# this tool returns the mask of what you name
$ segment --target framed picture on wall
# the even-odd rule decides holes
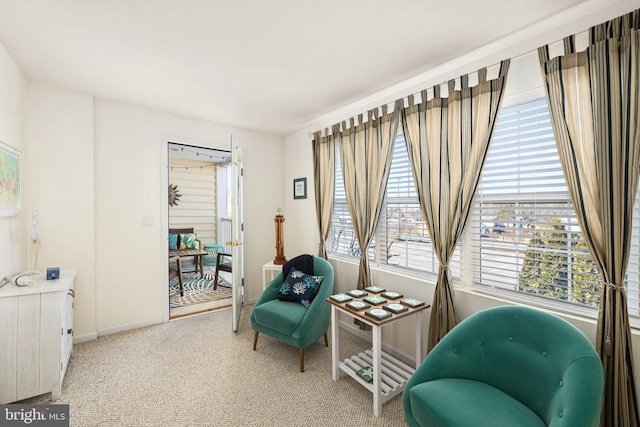
[[[20,214],[22,202],[22,152],[0,141],[0,217],[14,216]]]
[[[293,179],[293,189],[294,199],[306,199],[307,197],[306,177],[304,178]]]

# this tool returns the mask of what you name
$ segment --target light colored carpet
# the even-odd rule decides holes
[[[298,349],[261,334],[256,351],[252,351],[253,337],[249,319],[251,306],[244,306],[238,333],[231,332],[231,309],[226,309],[181,319],[164,324],[102,337],[96,340],[75,345],[63,386],[62,399],[54,403],[70,403],[71,426],[106,426],[119,427],[176,426],[404,426],[401,395],[382,405],[381,417],[373,416],[372,394],[343,372],[336,383],[331,379],[331,347],[325,347],[322,339],[305,350],[305,373],[300,373]],[[340,338],[340,359],[370,347],[369,343],[341,329]],[[47,394],[20,403],[47,403],[51,394]]]
[[[203,303],[231,297],[232,293],[231,284],[219,276],[217,289],[213,290],[213,272],[207,271],[203,279],[201,279],[199,273],[183,273],[184,296],[181,296],[178,278],[176,277],[170,280],[170,294],[169,298],[170,308],[180,307],[186,305]]]

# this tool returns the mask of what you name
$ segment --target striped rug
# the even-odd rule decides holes
[[[177,277],[171,279],[170,284],[169,296],[170,308],[179,307],[192,304],[203,303],[226,298],[230,298],[232,295],[231,284],[219,277],[218,286],[216,290],[213,289],[213,280],[206,279],[201,279],[199,274],[193,273],[183,273],[184,291],[184,296],[180,296],[180,289],[179,282]]]

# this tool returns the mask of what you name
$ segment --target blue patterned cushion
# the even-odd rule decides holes
[[[278,293],[278,299],[283,301],[300,302],[304,307],[309,307],[314,298],[319,287],[324,277],[308,275],[292,267],[289,274],[282,284]]]
[[[188,234],[180,234],[180,249],[192,249],[196,248],[197,243],[196,242],[196,234],[190,233]]]
[[[169,250],[177,250],[178,248],[178,234],[169,234]]]

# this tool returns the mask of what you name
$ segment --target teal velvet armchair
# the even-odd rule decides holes
[[[260,332],[298,348],[300,359],[300,371],[304,373],[304,349],[314,343],[324,335],[325,346],[328,346],[327,332],[330,321],[330,306],[325,300],[333,293],[334,277],[333,266],[326,260],[319,257],[313,257],[313,275],[325,277],[316,292],[315,297],[308,308],[298,302],[280,301],[278,297],[278,292],[285,278],[281,271],[271,282],[255,304],[250,315],[251,326],[254,331],[254,341],[253,350],[256,350],[258,336]]]
[[[403,393],[403,404],[406,422],[409,426],[448,427],[591,427],[599,424],[604,383],[602,363],[590,341],[575,327],[559,317],[533,308],[517,306],[502,306],[482,311],[461,322],[436,345],[409,381]]]

